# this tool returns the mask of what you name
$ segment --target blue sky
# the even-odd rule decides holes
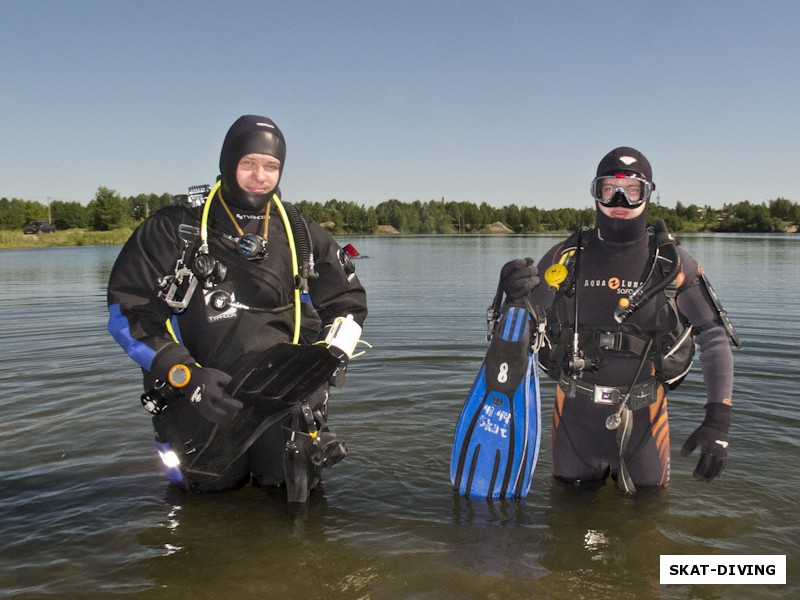
[[[529,0],[518,2],[427,1],[379,2],[232,1],[0,0],[0,197],[89,201],[103,185],[125,196],[143,193],[183,193],[188,185],[212,182],[218,171],[219,149],[228,126],[243,113],[273,117],[286,136],[288,152],[281,188],[287,201],[342,199],[369,206],[393,198],[406,201],[439,199],[538,206],[543,208],[592,206],[588,188],[601,156],[618,145],[636,146],[651,160],[660,203],[712,205],[748,200],[757,204],[781,196],[800,203],[800,1],[650,1]]]

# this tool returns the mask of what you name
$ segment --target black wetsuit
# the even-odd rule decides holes
[[[200,210],[173,206],[161,210],[139,226],[124,246],[111,273],[108,291],[109,331],[123,348],[143,369],[145,390],[152,386],[153,378],[150,372],[154,361],[166,351],[174,363],[186,361],[232,373],[243,355],[263,351],[278,343],[292,341],[294,326],[294,281],[290,249],[285,226],[273,202],[268,225],[267,256],[261,260],[247,260],[224,235],[239,236],[232,221],[217,201],[211,204],[208,222],[209,254],[226,266],[224,281],[210,289],[198,286],[187,308],[177,316],[159,295],[158,279],[173,273],[184,248],[178,231],[182,223],[200,226]],[[318,278],[310,280],[310,303],[302,302],[302,343],[315,343],[322,328],[337,317],[349,314],[361,325],[367,316],[366,294],[357,277],[343,268],[339,246],[323,228],[311,219],[307,219]],[[267,484],[281,483],[282,478],[280,427],[272,427],[225,476],[225,481],[213,483],[201,482],[207,489],[223,489],[243,484],[251,471],[256,479]],[[234,217],[244,232],[263,235],[264,211],[251,214],[232,206]],[[231,307],[219,311],[210,305],[212,294],[226,291],[233,301],[250,309]],[[188,424],[202,418],[188,403],[176,418]],[[327,388],[316,394],[315,403],[320,404],[327,400]]]
[[[605,351],[596,372],[590,368],[584,371],[574,397],[567,397],[567,377],[562,376],[556,395],[552,433],[553,469],[556,477],[570,481],[602,480],[610,474],[616,478],[620,462],[620,449],[617,443],[617,432],[606,428],[606,418],[618,411],[619,405],[596,402],[598,392],[595,386],[625,388],[631,385],[642,358],[630,352]],[[640,225],[630,224],[626,241],[604,241],[596,228],[585,233],[576,288],[579,310],[579,331],[599,330],[613,333],[624,330],[612,317],[619,298],[637,288],[645,280],[652,257],[652,251],[642,219]],[[699,265],[684,248],[679,249],[683,269],[677,279],[677,306],[684,319],[700,332],[694,337],[699,349],[708,402],[730,402],[732,391],[733,363],[728,334],[718,320],[718,314],[707,289],[698,276]],[[666,387],[655,382],[653,389],[657,390],[646,405],[633,411],[633,432],[625,450],[624,458],[634,484],[644,486],[664,486],[670,478],[669,428],[667,413]],[[654,331],[656,314],[668,300],[664,293],[660,293],[631,316],[624,329],[646,335]],[[557,319],[570,328],[574,323],[574,298],[563,298],[557,313],[550,311],[549,320]],[[554,289],[543,283],[533,291],[534,305],[548,310],[556,297]],[[541,275],[560,258],[564,243],[552,248],[538,263]],[[637,383],[653,382],[654,361],[647,359]],[[550,368],[550,375],[558,379],[557,369]]]

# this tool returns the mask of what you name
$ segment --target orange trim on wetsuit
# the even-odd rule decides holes
[[[667,405],[667,399],[663,386],[658,390],[658,399],[649,407],[651,428],[651,432],[655,440],[656,448],[662,463],[662,470],[659,485],[662,486],[666,484],[668,479],[668,468],[670,460],[670,442],[669,427]]]

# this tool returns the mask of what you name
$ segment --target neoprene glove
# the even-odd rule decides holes
[[[243,406],[241,402],[227,393],[224,387],[231,381],[231,376],[221,370],[210,368],[202,368],[196,364],[184,365],[180,364],[172,367],[168,374],[167,380],[172,387],[189,397],[193,407],[206,419],[215,423],[222,423],[232,420]]]
[[[519,258],[508,262],[502,267],[500,277],[502,288],[511,302],[518,302],[524,299],[540,282],[538,269],[531,257],[526,258]]]
[[[695,478],[702,481],[710,481],[721,474],[727,464],[728,444],[728,436],[731,420],[731,406],[719,403],[708,403],[706,407],[706,416],[703,422],[688,438],[681,449],[681,456],[687,456],[693,452],[696,447],[700,445],[700,458],[694,473]]]

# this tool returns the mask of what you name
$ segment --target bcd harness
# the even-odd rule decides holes
[[[606,417],[605,428],[615,432],[619,451],[618,489],[628,494],[635,493],[636,489],[628,470],[625,455],[632,430],[633,412],[658,400],[660,387],[665,386],[671,389],[680,384],[690,368],[695,348],[691,328],[677,309],[675,280],[682,267],[676,241],[667,229],[663,221],[659,219],[654,229],[648,229],[650,254],[643,281],[629,296],[621,298],[614,312],[617,330],[591,329],[579,331],[578,290],[579,274],[585,229],[581,229],[569,239],[557,262],[563,267],[559,272],[556,295],[547,314],[546,336],[555,342],[550,349],[544,348],[540,352],[540,362],[551,377],[555,378],[568,397],[575,397],[578,391],[588,394],[595,403],[618,404],[618,408]],[[624,388],[592,386],[579,382],[585,370],[600,371],[609,353],[618,353],[639,359],[635,375],[629,386]],[[666,301],[657,311],[653,333],[641,333],[625,322],[635,311],[664,292]],[[640,378],[648,359],[653,361],[655,374],[640,383]],[[571,323],[567,314],[567,299],[574,297],[574,316]],[[554,278],[550,268],[544,278],[550,283]]]
[[[211,203],[220,188],[220,180],[213,187],[207,188],[208,194],[203,205],[202,215],[198,221],[195,204],[189,206],[183,205],[184,221],[179,225],[178,234],[184,245],[173,272],[158,279],[159,295],[177,315],[187,308],[199,282],[210,288],[225,278],[225,267],[209,254],[208,243],[208,216]],[[309,280],[319,277],[314,268],[313,249],[309,229],[299,210],[292,204],[281,202],[277,194],[273,194],[271,200],[275,202],[286,231],[290,249],[294,284],[294,333],[292,343],[298,343],[300,336],[301,312],[301,301],[310,302],[309,289]],[[254,311],[274,311],[283,309],[262,309],[233,303],[223,294],[219,297],[222,305]],[[177,339],[169,319],[166,326],[173,337]],[[251,240],[233,240],[242,246]],[[201,185],[189,189],[198,190]],[[242,253],[247,249],[239,248]]]
[[[288,498],[292,502],[305,502],[310,488],[319,477],[320,469],[334,464],[346,456],[346,447],[326,425],[322,409],[313,412],[309,405],[310,394],[306,393],[261,422],[244,447],[236,447],[242,452],[263,432],[292,416],[290,423],[284,425],[284,465]],[[208,241],[208,217],[211,203],[220,188],[220,180],[213,187],[201,186],[190,188],[189,199],[201,197],[200,193],[209,192],[203,203],[202,216],[198,217],[199,201],[182,204],[183,220],[177,229],[183,248],[172,273],[158,279],[159,295],[175,313],[165,324],[174,341],[179,344],[171,319],[186,310],[199,282],[207,289],[213,289],[225,279],[226,266],[210,255]],[[294,283],[294,330],[292,345],[299,344],[301,328],[301,302],[311,303],[308,281],[319,276],[314,267],[313,248],[308,225],[295,205],[282,203],[276,193],[271,198],[280,214],[288,239]],[[141,397],[142,405],[153,414],[157,432],[165,437],[158,449],[163,458],[171,454],[177,456],[181,466],[191,472],[194,462],[187,458],[199,449],[190,444],[203,442],[200,454],[211,445],[218,431],[242,426],[243,418],[226,424],[215,424],[206,440],[183,440],[169,419],[164,419],[162,413],[173,397],[171,388],[158,380],[156,386]],[[254,235],[248,236],[240,233],[240,238],[231,238],[240,254],[249,260],[260,260],[266,256],[266,240]],[[230,307],[259,312],[277,312],[289,309],[290,305],[272,309],[246,306],[233,301],[232,296],[223,290],[212,293],[210,303],[214,305],[214,295],[218,294],[225,302],[216,308],[220,310]],[[181,468],[168,469],[168,477],[180,485],[187,485]],[[341,250],[338,258],[347,274],[354,272],[351,262],[349,271]],[[307,434],[300,429],[304,422]],[[333,360],[342,360],[331,353]],[[340,363],[337,372],[343,371]]]
[[[606,417],[605,426],[608,431],[615,431],[619,452],[618,488],[629,495],[636,490],[626,463],[626,453],[633,426],[633,412],[658,401],[660,388],[674,389],[684,380],[691,366],[695,350],[692,325],[678,311],[676,279],[682,268],[676,240],[669,232],[663,220],[658,220],[653,228],[648,228],[650,256],[642,283],[629,295],[620,299],[613,316],[618,326],[614,331],[597,328],[578,328],[578,287],[583,237],[587,230],[579,230],[565,242],[565,248],[545,275],[545,280],[557,289],[555,297],[547,312],[544,330],[546,341],[539,351],[539,362],[548,375],[557,380],[568,397],[575,397],[578,391],[588,395],[596,403],[618,405],[617,409]],[[585,370],[598,372],[612,353],[640,359],[635,374],[628,387],[607,387],[587,384],[580,381]],[[662,295],[663,301],[656,313],[654,329],[649,334],[626,322],[633,312]],[[697,331],[719,323],[725,328],[731,340],[740,348],[739,339],[707,278],[700,269],[698,282],[705,286],[717,312],[715,322],[700,326]],[[648,359],[653,361],[654,375],[640,381]],[[570,320],[567,301],[570,297],[574,299],[574,313]]]
[[[587,229],[579,230],[566,241],[564,249],[544,278],[551,284],[555,273],[557,292],[547,314],[545,330],[546,342],[539,352],[539,363],[549,376],[562,384],[568,396],[574,396],[578,389],[594,397],[596,402],[612,404],[627,402],[634,408],[640,408],[655,400],[659,383],[672,390],[683,381],[691,366],[695,349],[691,326],[682,316],[677,308],[675,279],[681,267],[675,239],[660,220],[655,229],[649,228],[650,258],[645,270],[644,282],[628,296],[622,298],[614,314],[615,321],[619,324],[616,330],[577,327],[580,258]],[[640,359],[639,372],[628,388],[599,388],[578,383],[585,371],[598,372],[612,353]],[[638,309],[663,292],[665,300],[658,310],[653,333],[643,332],[625,321]],[[652,359],[655,368],[654,379],[639,383],[639,376],[647,359]],[[574,298],[575,308],[573,315],[568,315],[567,298]]]

